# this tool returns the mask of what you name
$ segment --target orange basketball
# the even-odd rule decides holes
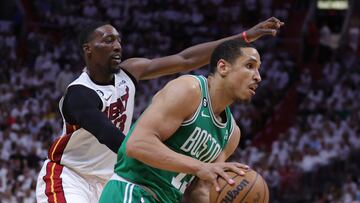
[[[221,190],[217,193],[214,186],[211,187],[210,194],[210,203],[269,203],[269,191],[267,185],[265,181],[260,174],[253,170],[249,169],[243,177],[233,172],[228,171],[227,174],[236,182],[232,185],[229,185],[223,178],[219,178],[219,182]]]

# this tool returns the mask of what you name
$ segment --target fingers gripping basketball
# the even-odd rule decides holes
[[[236,183],[230,186],[224,179],[220,178],[218,180],[221,190],[217,193],[214,186],[211,187],[210,194],[210,203],[268,203],[269,199],[269,193],[267,185],[264,179],[258,173],[253,170],[249,169],[243,177],[235,173],[230,171],[226,172]]]

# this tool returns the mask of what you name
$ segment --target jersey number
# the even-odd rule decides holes
[[[183,173],[179,173],[175,178],[173,176],[171,184],[176,188],[180,190],[181,193],[184,193],[188,183],[187,181],[183,180],[184,178],[187,174]]]
[[[125,124],[127,117],[127,116],[128,115],[124,114],[114,120],[113,122],[116,127],[120,129],[121,132],[125,131],[124,130]]]

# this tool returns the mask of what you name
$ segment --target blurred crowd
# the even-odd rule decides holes
[[[270,188],[271,202],[288,202],[349,203],[360,202],[360,163],[359,159],[360,151],[360,102],[360,92],[358,88],[360,84],[360,65],[358,43],[360,38],[359,29],[349,28],[350,39],[347,44],[337,50],[329,48],[325,59],[322,51],[324,44],[318,44],[318,55],[303,65],[303,70],[299,76],[299,80],[295,84],[298,97],[298,109],[294,125],[279,135],[278,139],[274,141],[269,149],[255,147],[248,141],[244,149],[239,150],[238,156],[242,162],[247,163],[262,172]],[[317,73],[319,68],[323,72]]]
[[[248,0],[242,1],[206,0],[182,0],[178,1],[142,0],[125,1],[93,0],[77,2],[66,0],[58,1],[44,0],[36,0],[31,3],[30,10],[34,15],[28,18],[25,34],[18,34],[10,21],[0,21],[0,82],[0,202],[35,202],[35,189],[37,174],[47,154],[47,150],[54,138],[61,134],[62,122],[58,108],[58,102],[67,86],[84,68],[76,35],[83,24],[93,21],[110,21],[122,34],[123,59],[131,57],[146,57],[150,58],[174,54],[191,45],[216,39],[239,32],[271,16],[275,16],[286,22],[292,9],[306,9],[308,0],[297,3],[279,0]],[[314,80],[309,70],[300,71],[294,56],[281,49],[277,49],[282,42],[282,32],[279,37],[261,39],[254,44],[261,54],[262,65],[261,72],[263,80],[251,104],[237,104],[233,106],[234,116],[241,128],[245,147],[239,150],[241,161],[252,166],[265,177],[271,190],[272,202],[292,202],[291,199],[301,198],[290,192],[299,190],[299,187],[308,187],[314,179],[313,173],[323,167],[329,166],[336,160],[346,160],[349,155],[360,148],[359,126],[360,113],[358,100],[360,95],[356,88],[360,83],[358,52],[349,50],[346,58],[335,58],[324,65],[322,80]],[[280,103],[291,85],[297,85],[297,91],[301,98],[296,124],[274,141],[269,149],[253,147],[250,138],[265,126],[267,119],[273,115],[275,106]],[[176,74],[171,76],[147,81],[141,81],[137,89],[134,119],[145,109],[153,95],[170,80],[180,75]],[[346,181],[340,183],[342,188],[351,188],[351,192],[340,192],[338,196],[332,196],[334,201],[347,202],[334,198],[344,198],[360,201],[359,175]],[[314,197],[326,199],[327,195],[319,192],[315,194],[308,193],[310,200],[315,201]],[[207,66],[191,73],[207,75]],[[299,179],[309,173],[305,182]],[[332,191],[330,185],[327,191]]]
[[[270,150],[262,150],[249,144],[240,152],[241,161],[257,168],[262,171],[272,191],[273,197],[272,202],[279,202],[275,199],[284,194],[292,194],[297,191],[306,191],[305,197],[309,198],[309,190],[304,189],[304,186],[311,186],[310,182],[314,177],[319,168],[332,164],[335,160],[344,162],[348,159],[350,154],[355,152],[358,157],[360,153],[360,129],[359,125],[360,119],[360,103],[356,101],[360,100],[360,92],[355,88],[360,86],[360,60],[354,60],[354,64],[345,65],[346,59],[336,59],[329,62],[324,66],[322,79],[317,81],[313,81],[309,70],[305,69],[301,75],[300,80],[297,86],[297,91],[301,98],[298,113],[295,124],[289,128],[286,132],[282,133],[277,140],[273,142]],[[357,162],[357,171],[351,179],[351,187],[345,184],[341,193],[336,197],[329,195],[321,202],[349,202],[360,201],[360,189],[359,162]],[[357,52],[352,52],[354,57],[356,57]],[[325,173],[332,168],[322,171]],[[345,174],[339,175],[348,178]],[[294,200],[295,196],[291,196],[290,198]],[[327,196],[331,192],[323,194]]]

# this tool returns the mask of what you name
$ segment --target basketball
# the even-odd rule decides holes
[[[218,193],[215,189],[215,186],[212,186],[210,192],[210,203],[269,203],[269,193],[267,185],[265,181],[260,174],[253,170],[249,169],[244,176],[240,176],[234,172],[228,171],[227,174],[236,182],[232,185],[229,185],[223,178],[219,178],[219,184],[221,189]]]

